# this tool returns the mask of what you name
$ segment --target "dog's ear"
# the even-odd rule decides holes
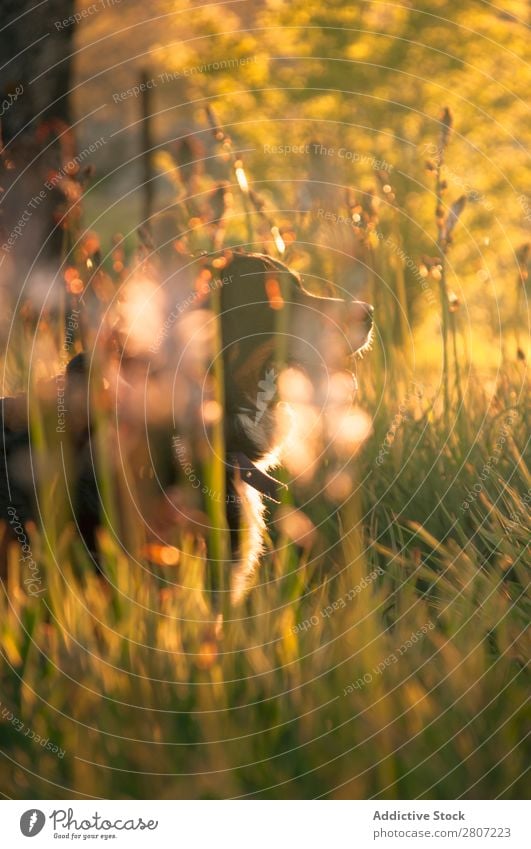
[[[223,300],[226,305],[249,306],[258,304],[275,312],[282,310],[285,302],[304,302],[307,298],[317,300],[343,300],[338,298],[335,289],[328,280],[318,280],[314,291],[309,289],[299,273],[289,268],[284,263],[265,254],[236,252],[226,250],[212,258],[203,258],[204,265],[217,283],[217,289],[232,283],[231,291],[223,294]]]
[[[293,300],[292,291],[298,290],[298,278],[283,264],[263,254],[247,254],[235,252],[229,255],[225,254],[210,261],[213,273],[217,271],[223,282],[218,288],[220,293],[221,311],[221,324],[226,374],[232,379],[228,381],[227,392],[256,397],[258,381],[262,379],[274,356],[279,323],[279,314],[288,300]],[[221,272],[220,261],[223,267]]]
[[[245,339],[248,334],[256,336],[255,343],[259,342],[260,335],[274,333],[276,328],[276,313],[282,309],[286,300],[291,300],[295,290],[300,290],[300,279],[282,263],[262,254],[242,254],[234,252],[228,259],[223,269],[223,284],[221,288],[223,335],[226,344]],[[215,268],[216,259],[211,262]]]
[[[208,267],[214,278],[218,278],[224,284],[231,284],[231,290],[223,299],[228,303],[236,303],[240,306],[258,304],[276,310],[281,309],[280,294],[284,290],[289,299],[296,291],[303,291],[300,276],[283,263],[264,254],[226,251],[208,261]]]

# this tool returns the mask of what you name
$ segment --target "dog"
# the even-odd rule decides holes
[[[209,494],[198,470],[209,455],[213,410],[222,418],[225,450],[225,514],[230,536],[233,597],[236,602],[244,597],[264,548],[266,503],[281,501],[284,486],[271,473],[282,460],[282,448],[276,420],[276,379],[282,368],[299,369],[319,392],[324,391],[330,370],[349,368],[353,357],[370,347],[373,330],[373,308],[365,302],[318,296],[307,289],[298,273],[265,254],[228,251],[189,260],[153,288],[153,299],[142,280],[135,289],[142,294],[135,313],[126,293],[113,331],[119,347],[112,378],[103,376],[105,362],[99,378],[111,392],[116,424],[116,457],[121,453],[123,440],[132,463],[124,464],[139,470],[136,482],[127,481],[126,491],[146,494],[140,513],[152,532],[157,517],[146,519],[154,492],[163,498],[165,515],[172,514],[177,524],[184,514],[204,536],[205,512],[200,503],[195,510],[167,495],[180,487],[201,495]],[[87,353],[78,353],[66,366],[64,396],[68,417],[65,429],[73,461],[69,487],[75,521],[87,548],[97,560],[97,532],[101,517],[93,418],[88,400],[91,359]],[[2,435],[0,479],[0,511],[9,526],[8,509],[15,510],[22,525],[38,515],[30,433],[26,417],[27,397],[2,398]],[[212,392],[216,357],[221,357],[223,377],[222,411]],[[219,321],[218,349],[210,347]],[[156,302],[158,313],[154,320],[149,311]]]

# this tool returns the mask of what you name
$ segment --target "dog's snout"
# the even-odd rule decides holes
[[[356,353],[364,350],[369,344],[372,338],[374,309],[372,305],[363,301],[353,300],[344,305],[343,319],[341,321],[344,331],[352,352]]]
[[[352,305],[354,320],[363,325],[370,330],[373,324],[374,307],[370,304],[362,301],[355,301]]]
[[[363,320],[366,326],[371,327],[373,324],[374,308],[371,304],[363,303],[363,306],[365,311]]]

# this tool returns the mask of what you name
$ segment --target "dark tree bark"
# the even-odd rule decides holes
[[[3,139],[7,145],[18,131],[28,130],[39,121],[54,118],[69,122],[68,94],[70,86],[71,55],[74,31],[73,21],[63,25],[74,14],[75,0],[50,0],[37,5],[34,0],[0,0],[1,21],[0,28],[0,91],[3,100],[20,83],[24,88],[23,95],[8,109],[2,119]]]
[[[55,271],[60,256],[62,236],[60,232],[55,232],[62,202],[59,181],[49,188],[51,175],[60,174],[66,160],[74,154],[75,148],[70,123],[69,99],[74,29],[74,0],[47,0],[43,4],[31,0],[0,0],[0,109],[2,161],[0,171],[0,217],[2,262],[0,273],[2,308],[7,307],[8,293],[15,294],[36,276]]]

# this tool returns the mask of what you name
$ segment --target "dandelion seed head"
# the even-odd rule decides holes
[[[328,393],[327,404],[330,406],[351,406],[357,389],[357,383],[353,375],[350,372],[346,371],[336,371],[331,374],[328,385]]]
[[[286,403],[282,402],[277,407],[276,423],[279,443],[283,446],[282,451],[282,461],[290,473],[302,482],[309,481],[312,477],[319,463],[322,428],[321,417],[318,410],[311,404]]]
[[[348,472],[343,470],[335,474],[329,475],[326,480],[325,487],[325,493],[327,498],[334,503],[343,503],[352,491],[352,480]]]
[[[314,542],[317,534],[315,526],[308,516],[300,510],[283,505],[277,511],[276,518],[281,532],[286,536],[294,543],[305,548],[310,548]]]
[[[202,406],[202,420],[206,426],[212,426],[221,420],[222,416],[222,409],[219,403],[212,399],[204,402]]]
[[[369,415],[360,408],[353,408],[341,414],[327,417],[328,435],[336,451],[340,456],[347,457],[356,453],[372,432],[372,421]]]
[[[279,396],[283,401],[301,404],[308,404],[312,402],[314,393],[313,385],[309,378],[296,368],[287,368],[280,373],[278,384]]]
[[[128,348],[131,352],[140,353],[149,349],[157,338],[162,325],[162,296],[156,282],[146,277],[139,276],[130,280],[127,285],[127,291],[118,308],[121,331],[127,339]]]

